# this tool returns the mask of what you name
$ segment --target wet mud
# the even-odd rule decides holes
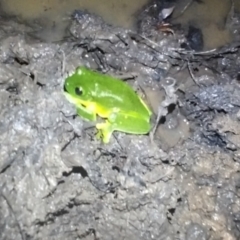
[[[30,24],[13,17],[1,17],[0,22],[0,159],[0,239],[139,239],[219,240],[232,240],[240,238],[240,100],[239,65],[240,57],[239,28],[240,15],[233,6],[228,12],[226,22],[232,38],[230,42],[213,49],[196,51],[189,47],[188,28],[177,28],[172,21],[173,32],[159,30],[158,16],[149,17],[151,2],[146,6],[135,30],[118,27],[108,24],[101,17],[84,10],[77,10],[72,13],[69,26],[65,29],[64,38],[59,41],[45,41],[39,37],[40,23]],[[117,76],[127,82],[142,96],[154,113],[152,119],[152,131],[146,135],[134,135],[115,132],[108,144],[104,144],[97,138],[95,124],[83,120],[77,116],[75,107],[67,101],[63,93],[63,87],[66,76],[81,65],[113,76]],[[158,13],[169,5],[160,5]]]

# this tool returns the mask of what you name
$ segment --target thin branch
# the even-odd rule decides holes
[[[200,85],[198,81],[195,77],[192,71],[192,69],[190,65],[190,63],[188,60],[188,64],[187,64],[190,75],[195,84],[199,86],[200,88]]]

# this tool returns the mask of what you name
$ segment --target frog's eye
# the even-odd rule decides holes
[[[81,87],[76,87],[75,90],[76,95],[81,96],[83,93],[83,91]]]

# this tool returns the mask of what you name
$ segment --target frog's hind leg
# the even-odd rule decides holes
[[[108,143],[110,140],[112,134],[114,130],[111,123],[107,121],[103,123],[100,123],[96,124],[96,127],[99,131],[97,135],[98,138],[101,138],[102,137],[104,143]]]

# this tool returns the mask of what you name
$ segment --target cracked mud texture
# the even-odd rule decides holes
[[[63,43],[44,43],[32,37],[33,29],[9,19],[1,19],[2,25],[0,51],[0,156],[0,239],[145,239],[180,239],[184,240],[225,239],[240,239],[240,198],[239,123],[240,115],[239,82],[235,79],[226,81],[218,75],[207,76],[203,85],[192,85],[179,92],[179,104],[175,103],[175,111],[180,111],[189,122],[191,131],[190,137],[179,142],[171,148],[162,148],[162,144],[156,134],[153,144],[147,135],[130,135],[116,132],[109,143],[105,145],[95,138],[96,131],[92,125],[75,116],[76,110],[63,96],[63,78],[77,66],[82,65],[116,74],[133,73],[138,75],[135,80],[143,89],[149,87],[161,90],[161,81],[174,64],[181,66],[184,62],[177,51],[172,51],[184,41],[182,37],[166,36],[156,42],[144,38],[136,33],[107,25],[99,18],[84,12],[76,11],[70,28],[71,36]]]

